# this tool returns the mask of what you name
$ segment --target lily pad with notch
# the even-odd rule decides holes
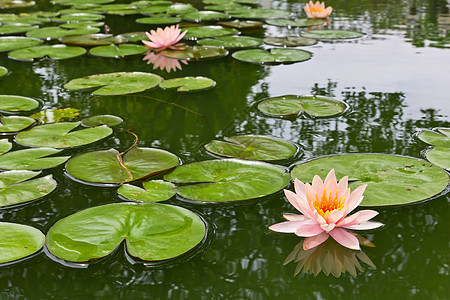
[[[58,26],[65,29],[73,29],[91,27],[100,27],[106,25],[104,24],[106,23],[102,22],[84,21],[83,22],[69,23],[65,23]]]
[[[13,113],[26,112],[31,111],[39,107],[40,103],[36,100],[32,98],[14,95],[0,95],[0,111],[9,113]]]
[[[70,35],[64,36],[59,39],[63,44],[71,45],[86,46],[98,46],[114,44],[119,44],[127,42],[127,38],[121,35],[115,36],[111,34],[104,34],[98,33],[96,34],[92,34]]]
[[[305,27],[316,26],[321,25],[326,23],[326,19],[317,18],[315,19],[311,18],[307,18],[289,19],[279,18],[281,19],[270,19],[265,21],[267,24],[276,26],[285,27]]]
[[[141,24],[150,24],[154,25],[171,24],[176,24],[182,21],[180,17],[173,17],[169,15],[165,15],[161,14],[163,15],[154,15],[150,17],[148,17],[140,18],[136,19],[136,23]]]
[[[22,33],[39,28],[39,26],[26,24],[9,24],[7,25],[0,25],[0,35],[8,35],[13,34]]]
[[[133,185],[129,184],[125,184],[120,187],[117,192],[122,197],[126,199],[131,201],[146,202],[156,202],[163,201],[167,200],[171,198],[176,194],[175,190],[175,186],[173,183],[161,180],[151,180],[143,182],[143,188]]]
[[[160,53],[166,57],[182,60],[193,61],[199,61],[206,60],[223,57],[227,55],[228,51],[224,49],[219,47],[207,46],[194,46],[190,47],[188,46],[183,50],[164,50]]]
[[[362,37],[364,34],[360,32],[344,30],[322,29],[318,29],[316,30],[311,30],[301,33],[301,37],[312,38],[322,40],[347,39],[353,39]]]
[[[230,21],[223,21],[216,23],[219,25],[226,27],[234,28],[242,30],[247,29],[251,29],[258,28],[262,27],[265,24],[259,21],[245,20],[234,19],[236,20]]]
[[[418,133],[417,137],[422,141],[430,145],[438,146],[441,147],[450,148],[450,128],[444,128],[440,127],[442,128],[437,128],[433,131],[429,130],[424,130]]]
[[[246,48],[250,48],[259,46],[263,43],[261,39],[256,38],[247,36],[226,36],[213,39],[202,39],[198,41],[198,44],[205,46],[212,46],[225,48],[230,49]]]
[[[106,125],[110,127],[115,126],[122,123],[123,119],[117,116],[111,115],[95,115],[97,116],[93,116],[83,119],[81,122],[82,125],[88,127],[94,127],[102,125]]]
[[[426,152],[426,156],[427,160],[433,164],[438,166],[449,171],[450,171],[450,148],[440,147],[434,147]]]
[[[37,46],[43,43],[43,41],[39,39],[35,38],[24,37],[14,36],[8,36],[6,37],[0,37],[0,52],[9,51],[24,48],[30,47]]]
[[[159,4],[154,4],[148,7],[143,8],[139,10],[139,13],[145,15],[149,15],[162,13],[166,13],[168,9],[171,5],[173,3],[161,3]]]
[[[27,37],[32,37],[47,40],[53,39],[57,39],[61,37],[75,35],[79,35],[94,34],[100,31],[100,29],[96,27],[87,27],[72,29],[65,29],[58,26],[51,27],[45,27],[29,31],[26,33]]]
[[[186,3],[175,3],[173,4],[167,8],[166,12],[169,14],[176,15],[180,15],[190,13],[198,11],[197,10],[192,4]]]
[[[252,9],[229,11],[228,12],[231,16],[235,18],[246,19],[266,19],[279,18],[286,17],[292,14],[291,13],[291,12],[286,10],[270,9],[256,8],[252,8]]]
[[[6,117],[4,116],[0,116],[0,135],[9,135],[14,134],[23,130],[25,130],[29,128],[35,124],[36,122],[37,121],[31,118],[20,116],[10,116]]]
[[[268,51],[260,49],[241,50],[236,52],[232,54],[232,57],[238,60],[258,64],[267,64],[269,65],[284,64],[300,62],[308,60],[312,57],[312,53],[307,51],[295,49],[273,48]]]
[[[76,13],[72,14],[64,14],[57,18],[50,19],[54,22],[66,23],[73,22],[97,21],[101,20],[105,18],[105,16],[100,14],[84,13]]]
[[[202,38],[210,38],[231,35],[237,34],[240,32],[236,29],[232,28],[227,28],[220,26],[214,25],[210,25],[212,26],[204,26],[192,27],[188,29],[188,31],[184,37],[185,39],[190,40],[194,40]]]
[[[120,45],[115,45],[99,46],[92,48],[89,52],[91,55],[105,57],[112,57],[119,58],[127,56],[136,55],[144,53],[149,49],[145,46],[130,44],[122,44]]]
[[[307,38],[296,36],[289,36],[285,37],[272,37],[264,38],[264,43],[267,44],[277,46],[287,47],[308,46],[312,45],[317,44],[318,41],[315,39]]]
[[[67,161],[71,156],[46,157],[63,151],[51,148],[34,148],[32,149],[26,149],[9,152],[4,154],[0,155],[0,169],[5,170],[39,170],[52,168],[57,166]]]
[[[215,11],[208,11],[204,10],[206,11],[199,11],[181,15],[181,18],[186,21],[195,22],[199,23],[200,22],[218,21],[221,20],[229,19],[230,17],[228,14]]]
[[[216,83],[215,81],[209,78],[200,76],[194,77],[189,76],[189,77],[178,78],[170,79],[161,82],[159,86],[164,89],[174,89],[176,88],[178,92],[187,92],[198,91],[208,89],[214,87]]]
[[[84,48],[75,46],[69,46],[58,44],[60,45],[46,45],[33,47],[22,49],[15,50],[8,53],[8,57],[12,59],[27,61],[32,61],[35,59],[42,58],[47,56],[51,59],[56,60],[67,59],[77,57],[82,55],[86,53],[86,50]]]

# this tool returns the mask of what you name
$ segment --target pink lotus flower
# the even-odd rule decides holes
[[[153,52],[149,50],[146,54],[143,59],[148,64],[152,63],[153,65],[153,70],[159,68],[162,70],[166,70],[169,74],[171,70],[176,71],[177,69],[181,70],[182,68],[180,62],[186,65],[188,64],[188,62],[184,60],[180,60],[166,57],[161,54],[156,54]]]
[[[146,34],[150,41],[142,41],[144,45],[150,48],[155,51],[158,51],[166,49],[181,49],[176,47],[184,45],[182,44],[175,44],[182,39],[187,32],[187,30],[182,33],[178,26],[173,25],[173,26],[163,28],[157,28],[157,30],[151,30],[150,33],[146,32]]]
[[[311,1],[309,1],[309,3],[303,7],[304,10],[308,18],[324,18],[328,17],[331,13],[333,9],[331,6],[330,6],[326,8],[324,2],[321,2],[321,4],[318,0],[315,4]]]
[[[333,169],[328,174],[324,182],[316,175],[313,179],[312,186],[308,183],[305,184],[297,179],[295,179],[294,183],[296,194],[288,190],[284,190],[286,196],[289,201],[303,215],[292,215],[288,214],[283,216],[289,221],[272,225],[268,228],[274,231],[286,233],[294,233],[298,236],[306,238],[303,244],[304,251],[315,247],[327,240],[330,235],[334,239],[340,244],[345,247],[356,250],[360,250],[358,239],[352,234],[344,229],[360,230],[364,230],[377,228],[383,225],[382,223],[368,221],[379,213],[372,210],[361,210],[350,216],[346,216],[357,207],[361,202],[363,198],[363,193],[367,185],[360,186],[350,193],[350,188],[348,188],[348,176],[343,177],[338,184]]]

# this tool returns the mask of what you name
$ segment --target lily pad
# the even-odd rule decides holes
[[[61,24],[59,27],[66,29],[87,28],[85,27],[100,27],[105,25],[105,23],[103,22],[98,22],[86,21],[82,21],[84,22],[69,23]]]
[[[268,9],[257,8],[253,8],[253,9],[242,10],[232,11],[229,12],[230,15],[235,18],[248,19],[262,19],[279,18],[286,17],[292,14],[291,13],[291,12],[286,10]]]
[[[434,131],[428,130],[421,131],[417,136],[420,140],[430,145],[438,146],[441,147],[450,148],[450,128],[438,128]]]
[[[169,15],[155,15],[151,17],[140,18],[136,19],[136,23],[141,24],[151,24],[155,25],[168,24],[176,24],[180,22],[181,22],[181,18],[177,17],[172,17]]]
[[[71,22],[76,22],[93,21],[97,21],[101,20],[105,18],[105,16],[100,14],[82,13],[75,13],[73,14],[65,14],[57,18],[53,18],[52,21],[55,22],[60,22],[64,23]]]
[[[192,27],[188,29],[188,31],[184,37],[186,39],[190,40],[194,40],[202,38],[208,38],[224,36],[237,34],[240,32],[236,29],[232,28],[227,28],[220,26],[199,26],[197,27]]]
[[[314,175],[318,174],[323,180],[330,170],[334,168],[338,180],[344,176],[348,176],[351,190],[366,183],[368,185],[364,193],[364,199],[360,205],[365,206],[399,205],[421,201],[429,198],[443,191],[447,186],[449,182],[448,174],[442,169],[423,160],[414,158],[390,155],[372,154],[351,154],[349,155],[337,155],[315,159],[295,166],[291,174],[293,178],[297,178],[304,182],[311,182]]]
[[[239,29],[250,29],[262,27],[265,24],[259,21],[245,20],[241,20],[235,19],[237,20],[229,21],[223,21],[216,23],[219,25],[224,26],[222,27],[227,27]]]
[[[29,61],[33,61],[34,59],[41,58],[47,56],[54,60],[68,59],[82,55],[86,53],[85,49],[81,47],[61,45],[59,45],[49,45],[39,46],[22,49],[15,50],[8,53],[8,57],[13,59]]]
[[[81,121],[81,124],[87,127],[94,127],[102,125],[113,126],[115,126],[123,122],[123,119],[117,116],[111,115],[96,115],[98,116],[93,116],[86,118]]]
[[[0,25],[0,35],[7,35],[19,33],[23,33],[32,30],[37,29],[40,27],[31,25],[23,24],[10,24],[8,25]]]
[[[64,85],[64,88],[71,90],[77,90],[93,88],[98,88],[91,94],[98,95],[122,95],[140,92],[158,86],[162,79],[160,76],[151,73],[137,72],[118,72],[116,73],[98,74],[75,79],[72,80]]]
[[[95,4],[104,4],[113,2],[116,0],[53,0],[50,2],[57,4],[68,5],[73,6],[75,5],[86,4],[90,5]]]
[[[197,11],[197,9],[190,4],[188,3],[175,3],[168,7],[166,12],[169,14],[177,15],[190,13],[193,12]]]
[[[121,35],[115,36],[111,34],[83,34],[81,35],[72,35],[64,36],[59,39],[63,44],[71,45],[86,46],[98,46],[114,44],[119,44],[127,42],[127,38]]]
[[[227,19],[231,18],[228,14],[215,11],[198,11],[190,13],[182,15],[181,14],[181,18],[186,21],[196,22],[215,21]]]
[[[8,73],[8,69],[6,67],[0,66],[0,77],[1,77],[7,74]]]
[[[187,209],[170,205],[155,203],[148,204],[117,203],[90,208],[76,213],[58,221],[48,232],[46,245],[50,253],[63,260],[75,262],[85,262],[97,260],[111,254],[125,239],[127,251],[131,256],[144,261],[160,261],[175,258],[191,250],[203,240],[206,234],[206,226],[200,217]]]
[[[179,163],[178,157],[168,151],[152,148],[141,148],[135,147],[128,151],[122,158],[117,150],[113,149],[101,151],[88,152],[71,158],[66,165],[66,170],[68,174],[77,179],[86,182],[108,184],[119,184],[144,179],[176,167]]]
[[[56,39],[64,36],[77,35],[93,34],[99,32],[101,29],[94,27],[88,27],[73,29],[65,29],[58,26],[52,27],[46,27],[34,30],[29,31],[25,34],[29,37],[44,39],[48,40],[52,39]]]
[[[311,117],[328,117],[337,115],[345,111],[348,107],[346,103],[329,97],[319,96],[312,96],[308,95],[304,96],[292,95],[286,95],[275,97],[267,98],[258,104],[258,109],[265,114],[272,116],[282,117],[287,116],[293,116],[298,115],[303,112]]]
[[[34,148],[32,149],[27,149],[14,151],[10,152],[0,155],[0,169],[5,170],[39,170],[51,168],[55,167],[67,161],[71,156],[49,157],[45,157],[54,154],[61,152],[63,150],[59,150],[51,148]]]
[[[34,6],[36,3],[35,1],[17,0],[3,0],[1,1],[0,2],[0,9],[21,8],[24,7]]]
[[[426,157],[431,163],[449,171],[450,171],[450,148],[438,147],[434,147],[434,148],[430,150],[426,153]]]
[[[205,46],[212,46],[221,47],[229,49],[246,48],[256,47],[262,44],[262,40],[257,38],[245,36],[225,36],[220,38],[212,39],[202,39],[198,41],[198,44]]]
[[[59,123],[51,123],[37,126],[29,130],[17,134],[15,138],[16,142],[22,145],[32,147],[41,147],[58,148],[56,149],[75,147],[86,145],[100,140],[112,134],[112,129],[106,126],[101,126],[73,131],[72,130],[79,126],[81,122],[61,122]]]
[[[26,129],[34,125],[36,122],[35,120],[27,117],[19,116],[11,116],[7,117],[3,116],[0,116],[0,135],[3,135],[14,134],[18,132]]]
[[[0,154],[3,154],[9,152],[12,147],[12,143],[7,139],[1,139],[0,142]]]
[[[22,37],[14,36],[9,36],[5,37],[0,37],[0,52],[9,51],[17,49],[25,48],[30,47],[37,46],[43,43],[43,41],[39,39],[33,38]]]
[[[344,30],[322,29],[318,29],[316,30],[312,30],[305,32],[301,33],[301,37],[320,39],[330,40],[335,39],[350,39],[359,38],[363,36],[364,36],[364,34],[359,32]]]
[[[187,77],[170,79],[165,81],[161,82],[159,86],[164,89],[172,89],[177,88],[177,92],[196,91],[207,89],[214,87],[216,83],[214,80],[204,77],[199,76],[197,77]]]
[[[146,32],[126,32],[128,33],[123,33],[120,35],[128,39],[128,42],[140,42],[143,40],[147,40],[148,38],[145,33]]]
[[[171,198],[176,194],[175,189],[175,185],[169,182],[161,180],[152,180],[143,182],[143,188],[138,187],[134,185],[129,184],[125,184],[121,186],[118,190],[118,194],[123,197],[127,199],[132,201],[145,202],[156,202],[163,201],[167,200]]]
[[[45,242],[45,235],[39,230],[30,226],[12,223],[0,222],[0,232],[3,232],[0,236],[0,263],[6,263],[21,259],[31,255],[39,251],[43,246]]]
[[[306,46],[317,44],[318,41],[315,39],[301,37],[295,36],[289,36],[285,37],[272,37],[266,38],[263,40],[265,44],[287,47]]]
[[[284,168],[263,162],[251,161],[246,161],[234,159],[226,159],[222,160],[212,160],[192,163],[180,166],[171,173],[164,176],[165,180],[182,185],[176,186],[176,192],[182,197],[196,201],[205,202],[225,202],[258,198],[275,193],[285,187],[290,181],[289,175]]]
[[[147,51],[148,49],[147,47],[139,45],[127,44],[120,45],[116,45],[98,46],[93,48],[88,52],[92,55],[104,57],[112,57],[119,58],[127,56],[141,54]]]
[[[314,18],[301,18],[297,19],[270,19],[265,21],[267,24],[276,26],[287,27],[306,27],[322,25],[322,24],[327,23],[325,19],[318,18],[312,19]]]
[[[170,7],[171,3],[167,3],[167,4],[162,3],[160,4],[155,4],[148,7],[142,8],[139,12],[144,15],[148,15],[153,14],[163,13],[167,12],[168,8]]]
[[[11,171],[0,172],[0,207],[3,207],[15,205],[39,199],[47,195],[55,189],[58,183],[53,179],[52,175],[49,175],[35,179],[30,179],[39,175],[41,171],[37,172],[22,170],[17,170]]]
[[[232,57],[238,60],[252,63],[261,64],[273,64],[292,63],[304,61],[308,60],[312,57],[311,53],[303,50],[293,49],[274,48],[267,51],[261,49],[241,50],[236,52],[232,54]]]
[[[215,58],[219,58],[227,55],[228,51],[224,49],[219,47],[207,46],[193,46],[191,47],[185,47],[185,50],[164,50],[160,53],[166,57],[182,60],[192,61],[196,61],[207,60]]]
[[[0,111],[7,112],[13,112],[11,113],[30,111],[35,109],[39,107],[39,102],[32,98],[20,96],[12,95],[0,95]]]
[[[29,116],[31,118],[38,120],[43,123],[51,123],[64,121],[68,121],[76,117],[80,114],[80,110],[79,109],[71,108],[66,108],[64,109],[49,109],[35,113]]]
[[[294,156],[298,148],[293,144],[287,141],[273,137],[253,135],[242,135],[240,136],[223,137],[225,141],[214,140],[205,145],[206,150],[214,154],[222,156],[244,159],[269,161],[274,160],[281,160],[288,159]]]

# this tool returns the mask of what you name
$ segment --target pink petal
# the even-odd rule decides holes
[[[345,227],[360,224],[369,220],[378,215],[378,212],[377,212],[373,210],[361,210],[354,214],[345,218],[339,222],[337,224],[338,227]]]
[[[334,170],[333,168],[327,175],[324,182],[324,188],[326,192],[327,196],[331,190],[333,197],[334,195],[334,194],[337,189],[337,181]]]
[[[295,233],[298,227],[302,225],[304,223],[301,221],[285,221],[287,222],[278,223],[273,225],[269,227],[270,230],[278,232],[287,233]]]
[[[305,197],[304,198],[306,201],[305,184],[296,178],[294,180],[294,185],[295,193],[301,197]]]
[[[315,236],[309,237],[306,238],[303,243],[303,249],[306,250],[313,248],[321,244],[327,240],[329,236],[329,234],[325,232],[323,232]]]
[[[359,242],[357,238],[352,234],[340,228],[336,228],[329,232],[329,233],[332,237],[335,240],[344,247],[355,250],[360,250]]]
[[[299,212],[300,210],[300,209],[298,205],[297,200],[296,194],[289,190],[284,189],[284,192],[286,197],[293,207],[294,206]]]
[[[347,201],[346,202],[346,206],[345,213],[348,214],[356,208],[361,202],[363,198],[363,196],[362,196],[367,186],[367,184],[365,184],[358,187],[352,192],[351,193]]]
[[[145,40],[142,41],[145,46],[152,48],[156,48],[159,46],[151,42],[147,41],[143,41]]]
[[[335,224],[333,223],[331,224],[321,224],[320,226],[324,231],[328,233],[329,232],[335,228]]]
[[[304,215],[310,218],[310,219],[314,219],[314,216],[312,211],[308,204],[304,201],[303,201],[294,193],[288,190],[284,190],[286,196],[291,204]]]
[[[327,221],[327,223],[336,223],[344,217],[344,212],[341,210],[336,210],[338,209],[334,210],[329,214]]]
[[[302,225],[296,229],[295,234],[298,236],[305,237],[309,237],[317,235],[324,231],[318,224],[304,224]]]
[[[303,215],[291,214],[283,214],[283,217],[289,221],[302,221],[309,220],[308,218]]]
[[[319,224],[326,224],[327,222],[315,209],[314,211],[314,220]]]
[[[338,196],[340,197],[346,192],[348,185],[348,176],[344,176],[339,182],[337,186],[338,192]]]
[[[349,229],[358,230],[366,230],[378,228],[384,225],[384,224],[380,222],[368,221],[363,223],[349,226],[345,226],[345,228]]]
[[[316,194],[320,197],[322,195],[324,187],[324,185],[321,179],[318,175],[315,175],[312,182],[312,186],[314,190],[315,194]]]

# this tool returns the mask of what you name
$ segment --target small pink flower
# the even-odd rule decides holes
[[[166,70],[169,74],[171,70],[175,71],[178,69],[181,70],[182,68],[180,62],[187,65],[187,61],[170,58],[166,57],[161,54],[156,54],[153,52],[149,50],[146,54],[143,59],[148,64],[152,63],[153,64],[153,68],[154,70],[158,68],[162,70]]]
[[[315,4],[311,1],[309,1],[309,3],[303,7],[304,10],[308,18],[324,18],[328,17],[331,13],[333,9],[331,6],[330,6],[326,8],[324,2],[321,2],[321,4],[318,0]]]
[[[360,204],[363,198],[363,193],[367,185],[358,186],[352,193],[348,187],[348,176],[343,177],[338,184],[333,169],[328,174],[324,182],[316,175],[313,179],[312,186],[308,183],[305,184],[297,179],[295,179],[294,183],[296,194],[288,190],[284,190],[286,196],[289,201],[303,215],[283,215],[288,221],[272,225],[268,228],[274,231],[286,233],[294,233],[298,236],[306,238],[303,244],[303,248],[307,250],[315,247],[327,240],[330,235],[334,239],[340,244],[345,247],[356,250],[360,250],[358,239],[352,234],[344,229],[359,230],[364,230],[377,228],[383,225],[382,223],[369,221],[379,213],[372,210],[361,210],[352,215],[346,216]]]
[[[151,30],[149,34],[147,31],[146,34],[150,41],[142,41],[144,45],[150,48],[155,51],[158,51],[166,49],[181,49],[176,47],[184,45],[182,44],[175,44],[182,39],[187,32],[187,30],[182,33],[178,26],[173,25],[173,26],[163,28],[157,28],[157,30]]]

